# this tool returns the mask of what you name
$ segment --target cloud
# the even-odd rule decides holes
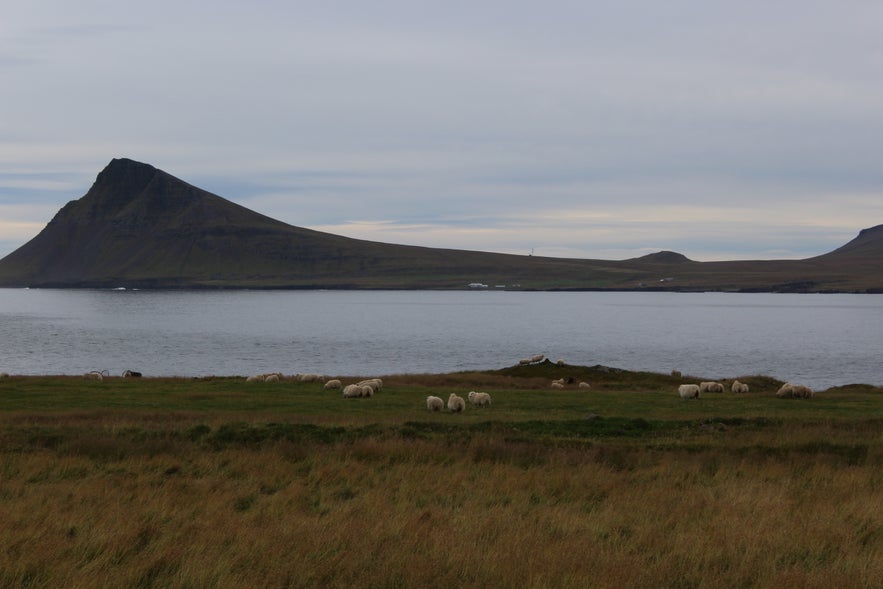
[[[82,195],[109,159],[124,156],[151,163],[187,181],[289,223],[421,245],[587,257],[627,257],[661,249],[674,249],[698,260],[744,257],[802,257],[833,249],[865,227],[883,222],[883,173],[877,159],[883,151],[883,81],[878,39],[883,35],[883,7],[870,3],[700,3],[696,1],[604,3],[559,1],[543,4],[501,1],[426,3],[217,2],[210,11],[195,3],[162,1],[140,6],[90,0],[76,6],[60,2],[20,3],[6,12],[0,28],[0,69],[5,83],[0,108],[0,202],[59,206]],[[20,209],[3,209],[2,223],[36,222]]]

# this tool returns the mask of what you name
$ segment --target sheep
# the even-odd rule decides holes
[[[358,398],[362,396],[362,390],[361,386],[354,384],[350,384],[343,388],[342,394],[344,398]]]
[[[328,380],[324,385],[324,390],[336,390],[342,388],[342,384],[340,380],[336,379]]]
[[[725,389],[723,385],[717,382],[701,382],[699,386],[701,393],[723,393]]]
[[[588,389],[592,387],[591,386],[588,382],[582,381],[578,384],[578,388],[584,389]]]
[[[561,366],[565,366],[566,363],[564,359],[559,359],[556,361],[556,365]]]
[[[784,383],[776,393],[776,397],[783,398],[812,398],[814,393],[811,388],[800,384]]]
[[[531,359],[529,358],[519,359],[519,365],[527,365],[531,364]]]
[[[734,380],[732,384],[731,389],[732,393],[736,393],[740,394],[749,392],[749,387],[748,385],[737,380]]]
[[[378,378],[373,378],[369,379],[363,380],[357,383],[361,386],[370,386],[372,389],[372,393],[377,392],[381,390],[383,385],[382,379]]]
[[[681,398],[685,399],[696,398],[698,399],[700,396],[700,386],[695,384],[683,384],[678,387],[678,393]]]
[[[258,375],[253,375],[249,376],[246,378],[246,382],[263,382],[265,379],[265,375],[261,374],[256,374]]]
[[[550,387],[550,388],[555,389],[563,389],[565,388],[563,383],[557,380],[551,382]]]
[[[138,378],[142,377],[142,373],[140,372],[129,370],[125,370],[122,375],[123,378]]]
[[[451,393],[447,402],[447,407],[449,411],[454,413],[463,412],[465,409],[465,403],[464,399],[455,393]]]
[[[301,374],[300,373],[295,375],[295,378],[300,382],[320,382],[326,379],[323,375],[313,373]]]
[[[542,362],[545,358],[546,357],[542,354],[538,354],[531,357],[530,360],[531,363],[538,363]]]
[[[271,373],[264,376],[264,382],[279,382],[281,376],[277,373]]]
[[[469,401],[473,406],[482,407],[487,407],[491,405],[491,397],[487,392],[482,392],[470,391],[467,396]]]
[[[91,371],[84,374],[84,378],[91,380],[103,381],[103,374],[99,371]]]
[[[429,395],[431,396],[427,396],[426,401],[427,408],[429,411],[436,412],[441,411],[444,407],[444,401],[440,397]]]

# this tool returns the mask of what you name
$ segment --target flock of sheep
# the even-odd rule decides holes
[[[686,399],[699,398],[701,394],[708,393],[721,393],[725,392],[725,388],[723,384],[716,382],[702,382],[699,384],[681,384],[678,388],[678,393],[681,398]],[[781,398],[812,398],[814,393],[811,388],[801,384],[785,383],[776,393],[776,397]],[[737,380],[734,380],[731,386],[731,392],[739,394],[748,393],[750,389],[748,385]]]

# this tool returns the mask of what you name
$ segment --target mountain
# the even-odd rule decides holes
[[[724,262],[695,262],[676,252],[663,252],[623,261],[566,259],[399,245],[354,239],[293,226],[260,214],[191,185],[149,165],[128,159],[113,159],[84,196],[65,205],[36,237],[0,261],[0,286],[128,288],[463,288],[474,282],[525,289],[821,291],[883,292],[883,225],[863,230],[855,240],[827,254],[804,260]]]

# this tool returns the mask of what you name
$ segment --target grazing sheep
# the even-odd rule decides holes
[[[588,383],[584,381],[583,381],[578,384],[578,388],[584,389],[588,389],[592,386]]]
[[[451,393],[447,402],[447,407],[449,411],[455,413],[464,411],[466,406],[464,399],[455,393]]]
[[[482,392],[470,391],[467,397],[469,401],[473,406],[482,407],[487,407],[491,405],[491,397],[487,392]]]
[[[798,384],[786,383],[776,392],[776,397],[783,398],[813,398],[813,393],[812,389],[804,385]]]
[[[265,379],[265,375],[261,374],[256,374],[258,375],[253,375],[249,376],[246,378],[246,382],[263,382]]]
[[[430,395],[426,399],[427,410],[434,412],[441,411],[444,407],[444,400],[438,397]]]
[[[550,388],[555,389],[564,389],[565,387],[563,383],[563,382],[556,380],[551,382],[550,387]]]
[[[699,386],[701,393],[722,393],[725,391],[724,387],[721,383],[715,382],[701,382]]]
[[[732,393],[749,393],[749,387],[748,385],[737,380],[732,383],[731,389]]]
[[[362,396],[362,387],[356,384],[349,384],[343,388],[342,394],[344,398],[358,398]]]
[[[91,371],[84,374],[84,378],[91,380],[103,381],[103,376],[102,372],[98,371]]]
[[[685,399],[696,398],[698,399],[700,396],[700,386],[695,384],[683,384],[678,387],[678,393],[681,398]]]
[[[324,390],[336,390],[342,388],[342,384],[340,380],[336,379],[328,380],[324,385]]]
[[[264,382],[279,382],[280,380],[280,375],[277,373],[271,373],[264,376]]]
[[[378,392],[382,389],[383,383],[380,378],[374,378],[370,379],[363,380],[356,384],[363,386],[368,386],[372,388],[372,395],[374,392]]]
[[[295,378],[300,382],[320,382],[326,380],[324,376],[319,374],[312,373],[302,374],[295,374]]]
[[[125,370],[122,375],[123,378],[138,378],[142,377],[142,373],[140,372],[129,370]]]
[[[538,354],[531,357],[530,360],[531,363],[538,363],[542,362],[545,358],[546,357],[542,354]]]

